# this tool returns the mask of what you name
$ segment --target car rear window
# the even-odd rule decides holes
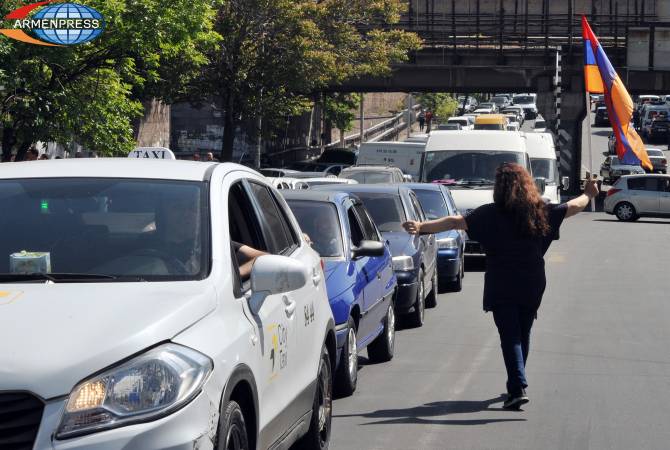
[[[402,225],[406,220],[405,212],[400,199],[398,195],[382,193],[358,192],[354,192],[363,203],[377,225],[380,232],[404,231]]]

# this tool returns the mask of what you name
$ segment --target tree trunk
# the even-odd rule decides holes
[[[27,141],[29,142],[22,142],[18,147],[15,160],[17,162],[26,160],[25,159],[25,157],[28,150],[32,147],[33,143],[34,142]]]
[[[341,148],[345,148],[346,147],[345,136],[345,132],[341,127],[340,129],[340,146]]]
[[[232,162],[235,139],[235,122],[234,99],[232,93],[229,92],[225,98],[223,120],[223,136],[221,153],[219,158],[221,162]]]
[[[2,136],[2,155],[1,162],[11,162],[11,157],[12,150],[16,142],[16,136],[13,127],[7,127],[4,128]]]

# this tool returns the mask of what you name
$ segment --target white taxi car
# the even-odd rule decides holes
[[[251,449],[286,448],[300,439],[305,448],[326,449],[330,435],[332,379],[336,348],[333,319],[326,292],[320,258],[304,240],[297,223],[282,197],[256,172],[239,165],[176,161],[109,159],[78,159],[5,164],[0,175],[0,343],[0,448],[27,449]]]

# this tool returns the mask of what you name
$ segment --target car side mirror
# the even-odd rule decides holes
[[[286,293],[297,290],[305,286],[309,278],[309,269],[301,262],[295,259],[283,256],[275,255],[265,255],[256,259],[253,266],[250,279],[251,283],[251,290],[250,307],[253,313],[257,314],[268,296],[273,295]]]
[[[565,176],[561,178],[561,186],[562,190],[569,190],[570,186],[570,178],[567,176]]]
[[[357,248],[353,248],[352,252],[354,258],[365,257],[378,257],[384,255],[384,246],[382,242],[366,240],[362,240]]]
[[[535,179],[535,183],[539,192],[542,196],[545,192],[546,188],[546,179],[541,177],[536,177]]]

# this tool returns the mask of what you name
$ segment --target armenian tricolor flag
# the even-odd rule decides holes
[[[605,103],[607,108],[610,122],[616,137],[616,147],[618,158],[623,164],[640,165],[650,170],[653,168],[643,142],[631,123],[634,106],[632,99],[593,32],[585,16],[582,16],[582,28],[585,47],[585,81],[587,93],[599,93],[604,94]]]

